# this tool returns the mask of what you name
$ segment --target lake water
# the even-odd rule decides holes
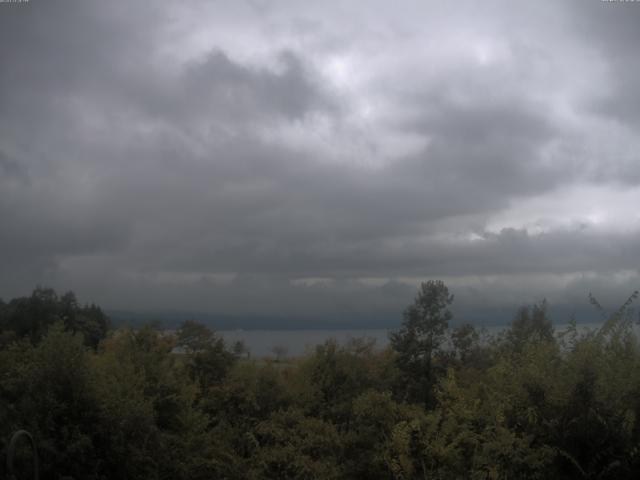
[[[375,338],[377,347],[384,348],[388,343],[388,329],[372,329],[370,330],[229,330],[217,331],[229,346],[239,340],[243,341],[250,351],[253,357],[273,356],[273,347],[285,347],[288,356],[297,356],[302,355],[331,338],[336,339],[340,344],[344,344],[350,338],[359,338],[364,337]]]
[[[230,345],[239,340],[244,342],[253,357],[274,356],[273,347],[284,347],[287,356],[300,356],[312,350],[316,346],[331,338],[335,339],[340,344],[344,344],[351,338],[359,338],[366,337],[375,339],[377,347],[382,349],[389,344],[388,336],[391,329],[346,329],[342,330],[328,329],[326,330],[224,330],[216,332],[224,338],[226,343]],[[488,335],[494,335],[504,330],[506,326],[490,326],[483,328]],[[600,324],[590,323],[578,325],[581,331],[597,328]],[[554,325],[556,333],[566,329],[566,324]],[[634,327],[638,335],[638,326]]]

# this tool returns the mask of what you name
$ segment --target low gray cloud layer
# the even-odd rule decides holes
[[[492,310],[547,298],[563,306],[583,302],[590,289],[615,303],[639,286],[640,244],[639,110],[637,45],[640,4],[592,1],[536,2],[526,6],[504,1],[478,2],[339,2],[308,5],[298,2],[156,2],[152,10],[145,2],[35,1],[0,6],[0,297],[20,296],[39,283],[76,291],[82,299],[100,302],[109,308],[140,310],[176,309],[228,314],[338,318],[399,315],[421,279],[443,278],[452,286],[464,313]]]

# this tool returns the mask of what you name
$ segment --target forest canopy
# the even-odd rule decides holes
[[[640,470],[640,348],[634,331],[633,296],[616,311],[608,315],[592,295],[592,302],[605,318],[599,329],[587,331],[573,320],[565,330],[555,332],[546,302],[519,308],[510,326],[494,337],[461,322],[454,329],[450,307],[454,300],[443,281],[423,282],[413,303],[405,309],[400,328],[390,334],[390,346],[379,349],[372,340],[356,338],[343,345],[329,339],[301,358],[250,358],[242,345],[229,345],[208,326],[189,320],[173,333],[150,326],[113,329],[98,305],[80,305],[73,293],[59,295],[51,289],[37,288],[31,296],[0,303],[0,451],[4,460],[11,433],[24,428],[36,438],[43,479],[378,479],[636,478]],[[28,462],[22,457],[21,468],[28,470]]]

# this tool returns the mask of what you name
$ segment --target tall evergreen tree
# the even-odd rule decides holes
[[[435,380],[433,365],[434,356],[439,350],[444,339],[448,324],[452,317],[452,313],[449,309],[454,297],[450,294],[447,286],[441,280],[430,280],[421,284],[417,295],[413,303],[404,311],[404,320],[399,331],[391,333],[390,338],[391,344],[397,355],[397,365],[403,374],[404,394],[407,399],[425,402],[426,406],[431,406],[432,400],[432,391]]]

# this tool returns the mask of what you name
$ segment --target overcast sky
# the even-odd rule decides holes
[[[460,311],[475,312],[547,299],[555,305],[584,305],[589,291],[614,306],[639,287],[640,231],[640,3],[596,1],[295,1],[32,1],[0,4],[0,298],[28,294],[37,283],[77,293],[81,301],[94,301],[109,309],[195,311],[241,315],[259,314],[305,318],[387,315],[397,319],[423,279],[443,279],[455,294]]]

